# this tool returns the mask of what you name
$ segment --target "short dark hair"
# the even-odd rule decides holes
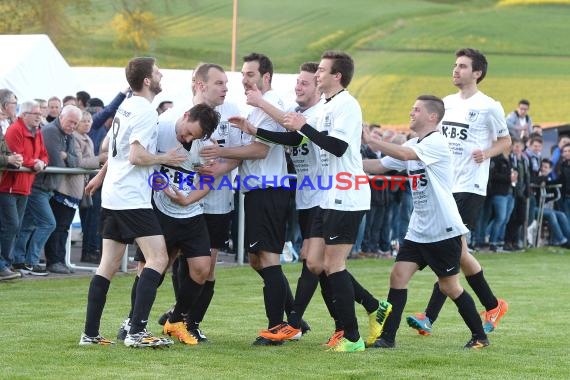
[[[456,51],[456,58],[464,56],[469,57],[472,61],[472,67],[473,71],[481,71],[481,76],[477,79],[477,83],[480,83],[485,77],[487,72],[488,64],[485,55],[478,50],[471,48],[463,48]]]
[[[89,93],[85,91],[78,91],[76,94],[76,98],[83,106],[87,106],[88,103],[87,103],[90,99],[91,97]]]
[[[344,52],[340,51],[331,51],[326,51],[322,54],[321,59],[329,59],[333,60],[331,68],[331,74],[341,73],[341,78],[340,83],[344,89],[345,88],[348,87],[352,79],[354,72],[354,62],[351,56]]]
[[[243,57],[243,62],[248,62],[257,61],[259,64],[259,71],[262,77],[266,73],[270,73],[269,79],[269,83],[271,83],[274,71],[273,70],[273,65],[270,59],[266,55],[259,53],[253,52]]]
[[[201,103],[194,106],[188,111],[188,117],[189,121],[199,121],[200,126],[204,133],[203,139],[209,139],[215,130],[218,125],[220,121],[220,114],[213,108],[205,104]]]
[[[300,65],[300,71],[303,71],[313,73],[313,74],[317,72],[319,63],[315,62],[306,62]]]
[[[441,121],[443,117],[445,112],[445,108],[444,103],[442,99],[436,96],[432,95],[421,95],[416,98],[416,100],[425,101],[426,108],[429,113],[436,113],[438,118],[437,123]]]
[[[125,69],[126,77],[128,83],[130,87],[133,91],[141,91],[143,87],[144,79],[152,77],[153,68],[156,63],[156,59],[153,57],[137,57],[130,60]]]
[[[526,99],[521,99],[518,103],[519,105],[522,104],[526,105],[530,107],[530,102]]]

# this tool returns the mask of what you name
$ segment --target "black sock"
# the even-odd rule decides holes
[[[435,322],[447,298],[447,296],[441,292],[438,282],[436,282],[433,287],[432,294],[425,311],[426,316],[428,317],[432,324]]]
[[[342,271],[333,273],[327,276],[333,294],[334,302],[334,306],[339,319],[344,327],[344,337],[350,341],[355,342],[360,338],[354,304],[354,291],[350,275],[346,269]]]
[[[178,297],[173,311],[168,319],[170,323],[182,322],[189,310],[195,303],[199,297],[203,289],[203,285],[196,282],[189,276],[181,277],[179,272],[179,286]]]
[[[369,314],[378,310],[379,306],[379,301],[369,292],[349,273],[352,280],[354,291],[355,297],[355,301],[363,306],[367,312]]]
[[[466,276],[466,279],[481,303],[487,311],[494,309],[498,306],[498,301],[493,293],[484,277],[482,269],[481,271],[474,275],[470,276]]]
[[[288,280],[282,271],[283,275],[283,280],[285,288],[284,310],[287,316],[288,318],[293,310],[294,304],[294,300],[291,288]]]
[[[99,275],[94,275],[91,281],[88,293],[88,299],[84,332],[88,336],[94,337],[99,335],[100,322],[102,314],[106,301],[106,297],[110,284],[109,280]]]
[[[334,300],[333,296],[328,280],[326,273],[323,271],[319,276],[319,281],[321,288],[321,292],[323,299],[331,317],[335,324],[335,331],[340,331],[344,329],[342,323],[337,316],[336,311],[334,305]]]
[[[394,343],[395,341],[396,334],[400,324],[402,315],[405,305],[407,301],[407,289],[398,289],[390,288],[389,291],[387,301],[392,304],[392,311],[386,320],[381,337],[382,338],[391,343]]]
[[[187,261],[179,256],[173,261],[172,266],[172,273],[171,277],[173,288],[175,299],[176,300],[178,296],[179,281],[180,261],[180,260],[184,260],[183,264]],[[188,266],[186,265],[181,265],[186,268],[185,273],[182,275],[186,276],[189,276]]]
[[[303,264],[301,274],[298,280],[294,302],[293,310],[290,314],[288,320],[289,324],[296,328],[300,328],[300,323],[306,309],[317,287],[320,278],[309,270],[306,264],[306,260],[303,260]]]
[[[160,281],[161,273],[160,273],[153,269],[145,267],[141,273],[138,283],[136,294],[135,304],[131,321],[131,325],[130,334],[134,334],[143,331],[146,326],[150,312],[155,299],[158,285]]]
[[[283,322],[285,295],[286,297],[286,289],[281,265],[275,265],[264,268],[260,271],[264,280],[264,297],[266,313],[268,320],[268,328],[271,328]]]
[[[457,298],[454,301],[456,305],[461,316],[470,330],[472,334],[472,336],[478,339],[486,339],[487,337],[483,329],[481,319],[477,311],[476,306],[473,299],[468,292],[464,290],[462,294]]]
[[[129,319],[132,318],[132,315],[134,307],[136,296],[136,291],[138,284],[139,278],[138,274],[134,279],[133,284],[131,290],[131,303],[130,310],[128,316]]]
[[[206,281],[202,287],[202,291],[199,296],[195,303],[191,306],[189,314],[187,319],[189,328],[198,328],[199,324],[203,319],[206,313],[214,294],[215,279],[214,281]]]

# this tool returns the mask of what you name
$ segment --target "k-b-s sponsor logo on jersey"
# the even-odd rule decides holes
[[[447,121],[442,121],[441,132],[443,136],[449,139],[454,139],[467,140],[468,134],[469,124]]]

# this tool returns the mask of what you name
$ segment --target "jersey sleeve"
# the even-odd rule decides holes
[[[493,105],[489,111],[489,124],[492,128],[494,140],[501,137],[504,137],[509,135],[508,127],[506,122],[504,110],[500,102],[495,101]]]
[[[400,160],[387,156],[384,157],[380,159],[380,161],[385,168],[398,171],[402,171],[407,169],[407,167],[405,161]]]
[[[150,145],[152,140],[156,133],[156,126],[158,118],[156,111],[150,109],[146,112],[138,112],[134,113],[130,122],[133,127],[132,132],[129,137],[129,144],[133,144],[137,140],[144,148]]]

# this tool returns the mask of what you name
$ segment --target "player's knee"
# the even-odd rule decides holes
[[[311,272],[316,275],[320,275],[323,271],[323,267],[322,262],[313,259],[307,258],[306,263],[307,269]]]

